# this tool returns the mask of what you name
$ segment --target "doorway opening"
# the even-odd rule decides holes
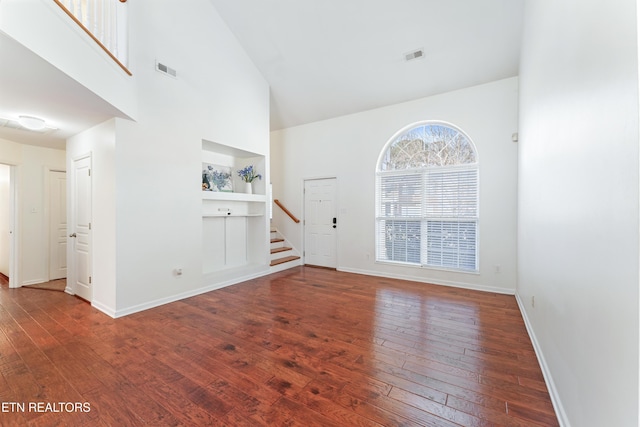
[[[16,277],[17,271],[15,267],[16,259],[16,254],[15,217],[16,198],[15,185],[15,166],[6,164],[0,164],[0,282],[4,285],[11,287],[17,287],[18,282]]]

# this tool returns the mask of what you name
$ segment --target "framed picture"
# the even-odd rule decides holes
[[[231,173],[231,169],[232,168],[208,163],[202,163],[202,191],[225,192],[233,192]]]

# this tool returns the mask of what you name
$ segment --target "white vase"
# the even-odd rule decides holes
[[[252,183],[248,182],[246,182],[244,183],[245,187],[244,192],[247,194],[252,194],[253,192],[252,187]]]

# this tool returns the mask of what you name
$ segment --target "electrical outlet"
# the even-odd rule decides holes
[[[175,267],[174,272],[176,276],[181,276],[183,273],[182,268],[176,268]]]

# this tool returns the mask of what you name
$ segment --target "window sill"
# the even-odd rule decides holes
[[[441,271],[455,273],[475,275],[480,275],[480,270],[463,270],[450,268],[421,265],[396,261],[384,261],[376,260],[375,263],[383,265],[389,265],[414,268],[426,270]]]

